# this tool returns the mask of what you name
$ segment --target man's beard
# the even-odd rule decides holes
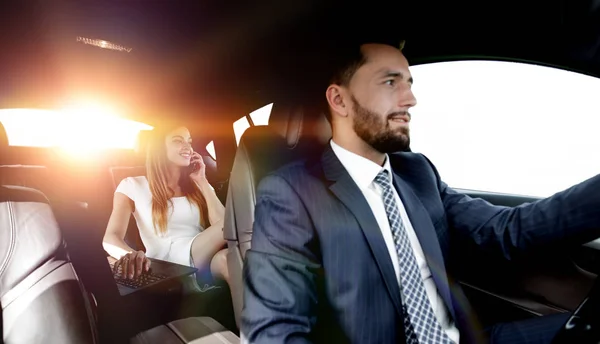
[[[395,113],[390,114],[384,118],[380,115],[360,105],[354,96],[352,97],[354,116],[353,129],[359,137],[374,149],[382,153],[392,153],[402,151],[408,151],[410,146],[409,128],[404,126],[394,129],[390,128],[389,119],[395,115],[399,115]]]

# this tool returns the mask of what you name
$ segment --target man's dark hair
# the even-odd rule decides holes
[[[384,44],[397,47],[401,50],[403,50],[405,43],[403,40],[396,44],[392,43],[388,40],[368,40],[361,42],[356,42],[341,49],[340,49],[334,53],[330,71],[330,77],[328,81],[328,86],[333,84],[343,86],[348,86],[356,71],[368,61],[362,50],[362,46],[365,44],[374,43]],[[327,118],[330,123],[332,119],[329,107],[326,99],[324,111]]]
[[[333,71],[329,84],[334,84],[342,86],[348,86],[352,78],[358,69],[368,61],[362,50],[362,46],[358,46],[351,50],[348,50],[344,56],[340,56],[336,62],[337,65]]]

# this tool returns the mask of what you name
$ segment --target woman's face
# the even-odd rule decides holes
[[[167,159],[167,161],[176,166],[182,167],[189,166],[191,157],[193,152],[191,135],[188,129],[184,127],[179,127],[166,135],[165,140]]]

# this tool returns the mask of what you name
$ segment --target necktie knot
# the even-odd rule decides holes
[[[391,189],[391,185],[389,173],[386,169],[382,169],[375,178],[374,181],[379,185],[385,190]]]

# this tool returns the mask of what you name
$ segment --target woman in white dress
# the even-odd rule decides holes
[[[196,267],[202,273],[210,272],[212,276],[229,282],[225,245],[222,230],[223,226],[224,208],[205,176],[205,166],[199,154],[192,149],[192,140],[189,130],[181,125],[170,128],[156,128],[152,130],[147,149],[146,166],[147,176],[131,177],[125,178],[118,186],[114,195],[113,208],[103,240],[103,246],[110,255],[118,260],[117,265],[123,266],[123,274],[129,278],[135,278],[150,268],[151,263],[148,257]],[[124,240],[130,217],[132,213],[136,221],[146,252],[133,250]],[[191,166],[197,166],[193,171]]]

